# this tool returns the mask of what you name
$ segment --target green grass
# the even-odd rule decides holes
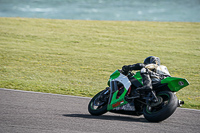
[[[167,66],[172,76],[186,78],[190,83],[189,87],[184,88],[177,93],[178,98],[184,100],[186,104],[182,107],[189,108],[200,109],[200,89],[199,85],[200,77],[200,23],[172,22],[153,22],[131,21],[94,21],[72,20],[31,19],[23,18],[0,18],[0,88],[7,88],[43,92],[92,97],[98,92],[106,87],[108,78],[111,73],[125,65],[137,63],[141,63],[147,56],[154,55],[160,57],[162,64]]]

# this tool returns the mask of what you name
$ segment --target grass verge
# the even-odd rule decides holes
[[[177,93],[178,98],[184,100],[186,104],[182,107],[189,108],[200,109],[200,89],[199,85],[200,77],[200,23],[172,22],[154,22],[132,21],[94,21],[72,20],[31,19],[25,18],[0,18],[0,88],[6,88],[35,91],[43,92],[82,96],[92,97],[98,92],[106,87],[109,76],[114,70],[119,69],[124,65],[138,63],[142,62],[147,56],[154,55],[160,57],[162,64],[167,66],[172,76],[181,77],[186,78],[190,83],[189,87],[184,88]]]

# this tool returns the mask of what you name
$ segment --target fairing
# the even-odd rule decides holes
[[[110,86],[111,90],[111,94],[109,102],[107,108],[107,110],[112,110],[118,107],[120,107],[127,104],[128,103],[125,99],[125,95],[126,95],[128,91],[131,86],[131,82],[129,81],[128,77],[124,75],[118,70],[117,70],[112,74],[110,76],[110,80],[109,78],[108,85]],[[174,77],[168,77],[162,80],[161,79],[161,84],[167,84],[168,88],[173,92],[177,92],[178,91],[184,87],[188,85],[189,85],[189,83],[186,79]],[[123,84],[125,89],[124,89],[123,93],[119,96],[118,95],[119,90],[117,88],[113,89],[114,87],[115,86],[111,84],[114,82],[118,82],[118,81]],[[133,76],[133,77],[139,81],[142,85],[142,78],[139,71]]]

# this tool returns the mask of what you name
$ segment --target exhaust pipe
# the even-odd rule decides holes
[[[184,101],[178,100],[178,107],[182,106],[184,103]]]

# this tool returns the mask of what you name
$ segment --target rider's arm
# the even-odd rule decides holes
[[[137,64],[130,65],[126,65],[122,67],[122,70],[125,71],[140,70],[145,67],[145,65],[141,63],[137,63]]]
[[[145,65],[141,63],[137,63],[137,64],[130,65],[130,69],[131,71],[134,70],[140,70],[145,67]]]

